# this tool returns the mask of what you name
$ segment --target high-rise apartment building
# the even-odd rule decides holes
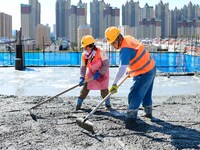
[[[63,38],[69,40],[71,43],[72,47],[76,45],[77,43],[77,28],[81,25],[86,25],[87,23],[87,5],[86,3],[82,3],[82,1],[80,0],[77,6],[73,5],[71,5],[71,0],[57,0],[56,3],[56,37],[59,38]]]
[[[30,38],[30,34],[31,36],[30,31],[31,33],[30,28],[30,18],[31,20],[30,16],[31,10],[31,5],[27,4],[21,4],[21,22],[22,34],[22,38],[26,39]]]
[[[106,27],[113,26],[119,26],[120,24],[119,25],[120,21],[120,10],[119,8],[115,8],[111,7],[108,3],[105,7],[103,14],[104,19],[103,19],[102,23],[103,21],[103,30],[104,31],[108,28]],[[104,32],[103,32],[103,36],[104,36]]]
[[[39,23],[40,25],[40,19],[41,9],[40,2],[39,4],[38,0],[29,0],[29,4],[21,4],[21,22],[22,34],[22,38],[27,39],[35,39],[36,28]]]
[[[145,32],[152,32],[153,28],[156,28],[156,33],[155,37],[158,37],[158,32],[159,30],[155,21],[161,21],[161,33],[160,37],[163,38],[173,37],[177,37],[177,22],[185,20],[192,20],[198,16],[200,16],[200,10],[199,5],[193,5],[191,2],[187,5],[183,5],[185,6],[181,9],[174,8],[176,9],[169,11],[169,3],[164,4],[161,0],[155,7],[155,9],[147,4],[142,8],[139,6],[139,2],[135,2],[132,0],[124,2],[126,3],[122,5],[122,26],[126,26],[133,27],[135,31],[135,37],[144,37],[144,35],[139,35],[143,33],[142,29],[144,26]],[[56,0],[56,33],[57,37],[64,37],[71,41],[71,42],[76,43],[77,41],[76,36],[77,38],[77,29],[79,25],[86,24],[87,16],[87,5],[80,0],[77,6],[71,6],[71,0]],[[114,8],[104,2],[104,0],[93,0],[90,4],[90,25],[92,29],[92,33],[94,38],[104,38],[104,33],[105,29],[109,26],[119,26],[120,15],[120,11],[118,8]],[[149,24],[154,19],[151,25],[152,28],[148,28]],[[140,22],[145,25],[141,28],[139,24]],[[146,19],[145,23],[142,19]],[[140,29],[142,32],[138,32]],[[149,34],[148,37],[152,37]]]
[[[183,27],[182,25],[186,23],[182,23],[186,21],[187,22],[193,22],[200,14],[200,9],[199,5],[194,5],[190,2],[189,1],[188,5],[184,5],[184,7],[180,9],[175,8],[174,10],[171,10],[170,14],[171,18],[170,22],[171,26],[171,33],[170,37],[174,38],[179,37],[181,36],[179,35],[184,35],[186,36],[185,34],[188,33],[189,35],[186,35],[189,36],[191,35],[189,33],[191,32],[187,32],[181,29]],[[178,30],[179,28],[179,32]]]
[[[134,37],[138,38],[139,37],[140,37],[138,30],[139,24],[140,19],[141,21],[142,15],[141,17],[142,13],[141,9],[139,5],[139,1],[137,2],[133,2],[135,1],[131,0],[129,1],[128,1],[124,4],[122,6],[122,26],[126,27],[124,28],[126,29],[131,28],[129,29],[134,30],[130,33],[134,32]],[[146,14],[144,14],[143,13],[144,17],[146,17]]]
[[[56,3],[56,37],[63,38],[68,38],[69,36],[69,21],[70,23],[69,16],[69,9],[71,5],[71,0],[57,0]]]
[[[86,25],[87,23],[86,19],[87,17],[87,4],[80,1],[77,6],[72,5],[69,10],[69,21],[70,19],[69,24],[69,42],[70,40],[71,44],[75,44],[76,46],[77,42],[77,30],[80,25]]]
[[[177,10],[177,6],[175,9],[170,11],[171,21],[170,19],[171,29],[171,35],[168,36],[171,38],[176,38],[177,36],[177,29],[178,21],[181,20],[180,17],[181,12],[178,8]]]
[[[77,35],[78,43],[77,41],[78,47],[77,45],[78,49],[79,50],[80,50],[81,44],[81,40],[84,35],[92,35],[92,28],[88,25],[81,25],[78,27],[78,31]]]
[[[161,34],[161,20],[151,19],[142,19],[144,20],[140,21],[140,24],[138,30],[139,28],[140,37],[138,38],[143,39],[147,38],[151,39],[156,38],[160,38]]]
[[[137,38],[137,30],[136,29],[138,28],[134,27],[131,27],[127,25],[123,25],[125,26],[120,26],[119,28],[121,32],[121,34],[125,36],[125,35],[129,35],[133,36]]]
[[[94,1],[90,2],[90,26],[92,27],[93,37],[95,38],[104,37],[104,33],[103,28],[104,30],[103,17],[104,19],[103,14],[105,6],[105,2],[102,0],[101,1],[97,0],[92,0]]]
[[[200,35],[200,20],[196,19],[198,20],[189,21],[185,20],[183,21],[179,21],[178,23],[177,36],[181,38],[185,37],[189,37],[190,38],[194,37],[198,35]]]
[[[31,18],[30,23],[32,29],[30,33],[32,34],[29,36],[35,38],[36,28],[39,23],[40,25],[41,15],[41,6],[38,0],[29,0],[29,4],[31,5],[31,9],[30,18]]]
[[[36,48],[45,48],[45,44],[46,45],[50,44],[50,28],[47,24],[46,26],[41,24],[38,24],[36,28]]]
[[[168,38],[171,34],[171,29],[170,31],[171,27],[170,20],[169,3],[163,4],[162,0],[161,0],[158,5],[155,6],[155,15],[156,19],[162,20],[161,21],[161,38]]]
[[[189,20],[191,21],[198,17],[200,14],[200,6],[198,5],[193,5],[192,2],[189,2],[188,5],[184,5],[184,6],[181,10],[180,8],[181,13],[180,15],[180,19],[179,21],[185,20]]]
[[[9,15],[4,13],[0,12],[0,37],[3,37],[12,38],[12,16]]]
[[[155,12],[153,6],[150,6],[146,3],[144,7],[145,8],[141,8],[141,18],[140,16],[141,19],[140,20],[144,19],[148,19],[155,18]]]
[[[140,11],[141,13],[140,9],[141,9],[139,5],[139,2],[135,2],[132,0],[131,1],[127,1],[125,5],[124,3],[122,6],[122,25],[127,25],[131,27],[137,27],[139,26],[140,16]]]
[[[104,33],[106,28],[110,26],[119,26],[120,20],[120,9],[118,8],[114,8],[109,5],[111,4],[107,4],[103,1],[105,0],[92,0],[94,1],[90,2],[90,26],[92,27],[93,33],[93,37],[96,38],[104,38]]]

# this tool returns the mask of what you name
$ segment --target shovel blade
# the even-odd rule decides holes
[[[37,121],[37,116],[32,113],[30,113],[31,118],[35,121]]]
[[[31,118],[35,121],[37,121],[37,116],[32,113],[31,108],[29,111]]]
[[[91,132],[93,135],[95,133],[93,127],[93,123],[87,120],[86,119],[86,122],[84,118],[77,118],[76,122],[78,125],[79,126],[84,129]]]

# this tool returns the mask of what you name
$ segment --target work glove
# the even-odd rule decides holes
[[[109,90],[110,94],[111,92],[112,94],[117,93],[118,88],[116,84],[113,84],[111,88]]]
[[[80,77],[79,84],[79,86],[83,86],[84,84],[85,78],[84,77]]]
[[[94,80],[98,80],[99,79],[101,74],[100,75],[99,71],[96,71],[93,77]]]

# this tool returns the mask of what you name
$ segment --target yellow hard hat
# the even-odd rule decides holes
[[[109,44],[110,43],[111,44],[112,43],[116,40],[120,33],[120,30],[116,27],[112,26],[108,28],[107,28],[105,32],[105,37]]]
[[[86,35],[82,37],[81,44],[82,44],[81,47],[85,47],[93,43],[95,43],[95,42],[94,38],[90,35]]]

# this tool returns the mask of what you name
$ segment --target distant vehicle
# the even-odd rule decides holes
[[[67,40],[62,40],[60,46],[59,45],[59,50],[67,50],[69,47],[69,41]]]
[[[7,47],[6,45],[6,50],[9,51],[14,51],[14,47],[10,45],[8,45]]]

